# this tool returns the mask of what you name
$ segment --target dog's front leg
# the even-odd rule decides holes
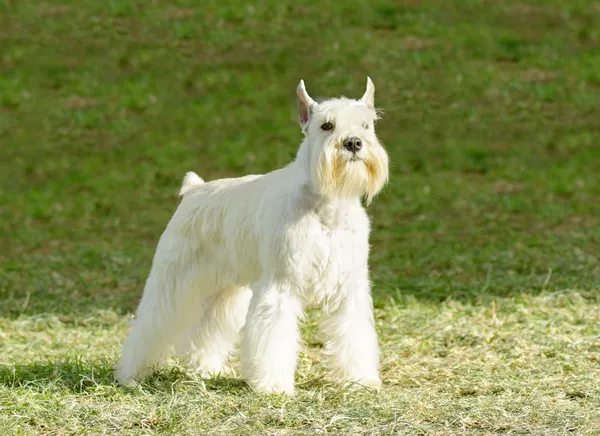
[[[370,388],[378,390],[382,387],[378,369],[379,363],[379,350],[373,316],[373,307],[368,276],[368,268],[357,271],[346,281],[339,292],[337,304],[325,312],[321,326],[325,341],[324,353],[326,357],[326,363],[338,381],[353,381]]]
[[[302,314],[301,302],[290,285],[264,280],[255,284],[249,310],[243,331],[241,345],[241,371],[249,384],[258,391],[269,393],[282,393],[293,394],[294,388],[294,379],[299,343],[298,317]]]

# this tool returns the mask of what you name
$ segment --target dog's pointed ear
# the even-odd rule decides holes
[[[367,81],[366,90],[364,94],[361,99],[362,102],[370,109],[374,109],[374,99],[375,87],[370,77],[367,77]]]
[[[309,96],[306,90],[305,85],[303,80],[301,80],[297,88],[297,92],[299,107],[299,120],[301,128],[304,129],[308,121],[310,116],[311,108],[316,104],[314,100]]]

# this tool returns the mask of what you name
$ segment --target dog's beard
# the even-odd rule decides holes
[[[327,196],[348,197],[365,197],[368,205],[372,199],[382,188],[388,180],[388,157],[382,146],[377,143],[368,145],[367,149],[355,154],[347,151],[342,148],[333,146],[324,148],[316,163],[316,176],[317,184],[321,193]]]

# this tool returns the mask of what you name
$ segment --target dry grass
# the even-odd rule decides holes
[[[315,327],[318,314],[312,312],[303,331],[306,345],[297,376],[298,392],[295,397],[257,395],[236,377],[201,380],[174,367],[137,389],[124,389],[116,385],[110,371],[126,329],[126,319],[112,311],[98,311],[71,323],[52,315],[22,316],[3,323],[0,376],[2,403],[0,427],[6,432],[79,434],[87,429],[106,433],[135,434],[149,430],[177,434],[447,434],[466,431],[489,433],[556,434],[573,431],[577,434],[600,432],[599,390],[600,370],[600,306],[596,294],[572,290],[469,303],[454,301],[432,304],[411,298],[389,299],[376,314],[383,352],[382,368],[385,387],[379,394],[330,384],[319,362],[319,343]]]

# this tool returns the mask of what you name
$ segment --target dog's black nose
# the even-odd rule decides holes
[[[344,147],[348,150],[354,153],[358,152],[362,147],[362,141],[357,137],[351,137],[344,142]]]

